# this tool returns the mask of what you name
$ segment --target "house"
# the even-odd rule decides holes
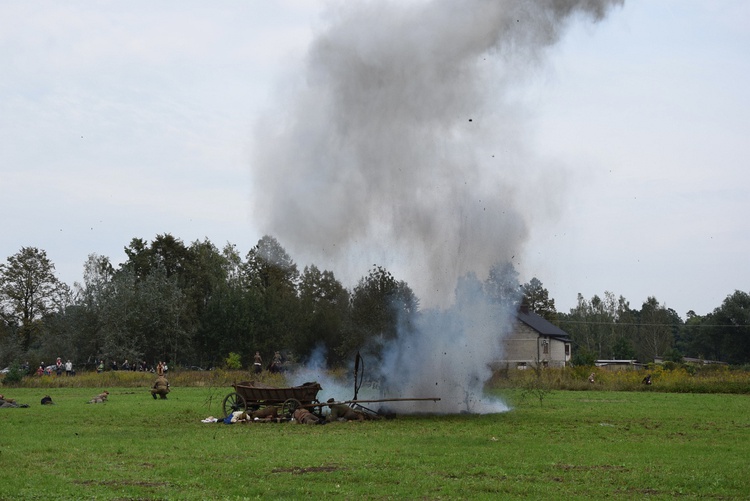
[[[552,367],[563,367],[571,361],[571,339],[567,333],[541,316],[528,310],[526,306],[522,305],[516,316],[516,322],[512,331],[507,337],[503,339],[504,357],[498,364],[521,369],[526,369],[537,364]]]

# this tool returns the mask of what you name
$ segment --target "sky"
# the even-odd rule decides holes
[[[231,242],[244,256],[266,232],[276,236],[269,224],[275,220],[256,203],[266,194],[257,174],[274,167],[258,163],[265,133],[290,121],[288,96],[311,79],[307,59],[316,39],[331,23],[330,4],[322,0],[245,1],[75,2],[0,0],[0,260],[30,246],[44,249],[64,283],[80,282],[88,254],[105,255],[115,264],[125,261],[124,249],[134,237],[150,240],[166,232],[186,243],[207,239],[220,248]],[[488,78],[480,112],[497,115],[512,110],[512,119],[487,122],[503,126],[485,130],[476,151],[509,148],[535,168],[514,170],[512,180],[529,213],[528,232],[512,259],[523,283],[538,277],[563,313],[575,306],[579,292],[586,300],[610,290],[637,308],[651,295],[684,318],[687,310],[708,314],[736,289],[750,291],[750,190],[748,181],[750,113],[750,4],[743,1],[627,0],[598,22],[576,16],[564,24],[558,41],[537,54],[538,59],[518,70],[497,86]],[[380,248],[372,253],[363,250],[325,263],[350,289],[376,262],[389,268],[421,297],[430,285],[414,271],[422,266],[417,255]],[[303,241],[278,239],[299,266],[318,263]]]

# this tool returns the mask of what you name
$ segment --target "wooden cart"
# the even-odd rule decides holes
[[[277,407],[281,415],[290,416],[298,407],[305,407],[320,414],[323,406],[317,399],[317,394],[323,388],[316,382],[309,382],[299,386],[289,387],[274,387],[251,381],[247,381],[233,384],[234,391],[226,396],[223,401],[222,407],[225,417],[236,411],[255,411],[265,407],[272,406]]]

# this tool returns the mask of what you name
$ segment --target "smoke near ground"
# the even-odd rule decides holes
[[[315,38],[298,76],[282,83],[278,104],[258,124],[253,162],[255,215],[262,229],[298,255],[347,277],[361,276],[374,263],[383,265],[410,285],[426,306],[457,312],[457,281],[472,274],[483,279],[492,264],[521,255],[533,220],[555,210],[549,204],[560,189],[554,176],[524,148],[525,121],[512,93],[543,60],[545,49],[556,43],[569,21],[580,17],[597,21],[622,0],[418,0],[349,2],[336,3],[327,13],[325,28]],[[463,354],[474,357],[470,363],[486,365],[485,355],[497,355],[497,350],[484,350],[485,338],[497,339],[498,327],[457,322],[458,336],[466,340]],[[430,345],[439,345],[445,353],[456,348],[449,341],[434,343],[437,333],[451,331],[433,326]],[[397,359],[410,356],[394,347]],[[451,363],[462,363],[456,353],[451,354]],[[467,381],[456,382],[467,395]],[[421,382],[413,391],[422,391]]]

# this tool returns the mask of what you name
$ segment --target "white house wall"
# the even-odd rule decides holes
[[[504,356],[500,363],[513,367],[518,367],[520,363],[530,367],[543,362],[552,367],[562,367],[570,359],[570,355],[565,353],[565,342],[561,340],[538,335],[539,333],[524,323],[518,322],[509,337],[503,339]],[[545,355],[543,344],[546,340],[548,344],[548,351]]]

